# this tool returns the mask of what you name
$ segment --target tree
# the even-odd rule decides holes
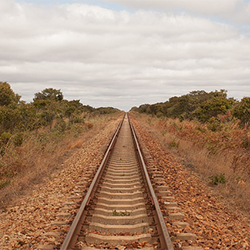
[[[60,101],[64,100],[63,99],[63,95],[60,89],[58,90],[51,88],[47,88],[42,91],[37,93],[35,93],[34,101],[43,100]]]
[[[132,109],[140,113],[154,114],[158,116],[158,117],[163,116],[174,118],[179,118],[182,122],[182,120],[187,119],[191,120],[196,118],[201,122],[213,122],[214,121],[219,122],[221,118],[227,116],[227,114],[231,114],[230,112],[232,108],[236,103],[235,99],[231,98],[227,98],[227,90],[222,89],[218,91],[205,92],[204,90],[193,91],[188,94],[180,96],[181,97],[176,96],[172,97],[167,101],[163,103],[158,103],[150,105],[145,103],[137,108]],[[244,107],[244,114],[246,113],[243,119],[243,115],[240,119],[248,120],[247,111],[248,109],[245,102]],[[235,113],[237,113],[236,110],[235,108]],[[215,118],[211,120],[211,118]]]
[[[234,99],[228,99],[222,95],[218,95],[218,96],[212,98],[202,103],[198,106],[193,113],[194,117],[196,117],[199,121],[204,122],[210,121],[208,120],[213,117],[216,117],[221,114],[225,114],[227,111],[231,109],[235,101]]]
[[[233,114],[236,118],[240,119],[243,124],[246,123],[250,123],[250,97],[245,97],[240,101],[242,102],[237,103],[233,109]]]
[[[0,132],[7,132],[7,131],[12,133],[17,125],[20,124],[20,119],[21,121],[19,109],[15,108],[14,109],[6,106],[0,106]]]
[[[7,106],[13,104],[17,104],[19,101],[21,97],[19,95],[15,94],[13,90],[11,89],[10,85],[6,82],[0,82],[0,106]]]

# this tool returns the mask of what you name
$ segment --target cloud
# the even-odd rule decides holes
[[[61,89],[67,99],[81,99],[82,103],[94,106],[113,106],[128,110],[131,106],[167,100],[171,95],[181,95],[193,90],[203,89],[207,91],[224,88],[229,90],[229,95],[239,98],[243,97],[249,90],[250,66],[250,38],[235,27],[188,14],[175,14],[144,10],[138,10],[134,12],[122,11],[116,11],[86,4],[42,5],[17,3],[11,0],[6,3],[0,3],[0,8],[4,10],[0,18],[0,80],[9,82],[17,93],[21,94],[25,100],[31,101],[35,93],[47,87]],[[150,5],[149,1],[144,3]]]
[[[170,0],[166,1],[162,0],[153,0],[155,1],[147,0],[105,0],[108,2],[118,3],[122,4],[131,8],[140,9],[144,9],[166,11],[174,11],[185,12],[202,16],[206,15],[208,17],[218,18],[222,20],[244,24],[244,23],[249,24],[250,20],[250,3],[246,1],[242,0],[212,0],[208,1],[194,0]]]

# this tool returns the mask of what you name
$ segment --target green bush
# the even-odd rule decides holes
[[[246,129],[244,136],[242,138],[242,146],[245,148],[249,148],[250,146],[250,140],[248,136],[248,132]]]
[[[47,88],[40,92],[36,93],[32,103],[27,104],[25,101],[20,101],[20,96],[14,93],[9,84],[5,82],[0,82],[0,133],[9,133],[13,134],[36,130],[44,128],[57,131],[62,132],[69,128],[73,127],[77,124],[84,124],[84,118],[87,114],[92,113],[92,115],[109,114],[117,112],[119,110],[117,109],[109,107],[94,108],[90,106],[85,106],[79,102],[81,100],[76,100],[68,101],[63,98],[63,94],[60,89]],[[8,134],[3,134],[0,140],[0,147],[6,144],[9,139]],[[16,146],[21,145],[23,139],[21,135],[17,135],[14,139],[14,143]]]
[[[225,184],[226,182],[225,174],[223,173],[221,174],[217,174],[209,177],[210,181],[210,183],[214,186],[215,186],[219,184]]]
[[[173,148],[178,148],[179,147],[179,143],[181,142],[176,142],[175,139],[173,141],[169,143],[169,147],[170,149]]]
[[[233,109],[233,114],[236,118],[240,119],[240,120],[242,124],[246,124],[246,123],[250,124],[250,97],[246,97],[242,99],[241,102],[237,103]]]
[[[228,110],[230,110],[232,107],[234,103],[234,100],[232,99],[228,99],[224,96],[216,96],[218,97],[214,97],[202,103],[194,110],[193,114],[198,120],[202,122],[206,122],[210,120],[210,119],[214,117],[215,119],[218,115],[222,114],[226,114]]]
[[[63,118],[57,118],[56,125],[55,124],[55,129],[60,132],[64,132],[66,129],[67,125]]]
[[[18,103],[20,99],[20,96],[14,93],[10,86],[7,82],[0,82],[0,106],[6,106],[14,104],[12,105],[14,105]]]
[[[219,131],[221,131],[223,126],[222,125],[218,119],[214,117],[210,118],[207,124],[208,129],[209,129],[214,132]]]
[[[14,145],[17,146],[17,147],[22,145],[23,141],[23,134],[21,133],[17,133],[19,134],[14,135],[13,140]]]
[[[70,122],[71,124],[80,123],[84,123],[84,118],[77,116],[73,115],[75,116],[72,116],[71,120],[70,118]]]
[[[46,100],[58,101],[62,101],[63,99],[63,94],[59,88],[58,90],[51,88],[47,88],[42,91],[35,94],[35,96],[33,100],[35,101]]]
[[[0,142],[3,144],[7,144],[12,135],[13,134],[11,134],[7,132],[3,132],[0,137]]]
[[[3,146],[1,147],[0,148],[0,155],[3,157],[5,154],[5,147]]]
[[[118,212],[115,210],[114,209],[112,213],[114,217],[115,216],[130,216],[130,213],[126,211],[122,212],[124,211]]]
[[[159,118],[163,116],[163,113],[159,111],[159,112],[156,113],[156,116]]]
[[[10,183],[10,180],[5,180],[7,181],[2,180],[4,181],[0,181],[0,189],[4,188],[6,186]]]
[[[227,98],[227,91],[222,89],[223,90],[217,91],[217,90],[209,92],[202,91],[193,91],[188,94],[179,97],[175,96],[170,98],[168,101],[159,103],[151,104],[143,104],[138,107],[133,107],[130,111],[135,111],[141,113],[145,113],[155,115],[160,118],[161,116],[173,118],[178,118],[182,121],[187,119],[190,120],[194,120],[195,119],[203,123],[207,122],[212,118],[222,118],[221,121],[223,123],[231,121],[235,118],[239,119],[243,125],[248,124],[250,125],[250,97],[245,97],[239,102],[232,98]],[[218,124],[211,124],[211,130],[217,131],[219,128]]]

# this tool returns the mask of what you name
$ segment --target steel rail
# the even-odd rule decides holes
[[[112,150],[113,149],[119,133],[123,122],[125,117],[125,115],[124,114],[122,121],[120,122],[116,131],[112,138],[112,139],[107,149],[103,159],[95,175],[93,180],[83,201],[73,221],[69,231],[60,249],[62,250],[66,250],[73,249],[74,246],[76,242],[84,220],[84,213],[85,209],[89,203],[90,200],[94,194],[102,174],[105,166],[111,154]]]
[[[128,115],[130,127],[133,135],[133,138],[137,153],[140,164],[143,171],[143,174],[145,178],[147,186],[151,196],[152,202],[156,212],[156,216],[155,217],[158,230],[158,233],[160,237],[161,249],[168,250],[174,250],[168,231],[166,227],[165,223],[159,204],[155,193],[149,176],[148,174],[146,165],[143,156],[137,137],[135,130],[130,120],[130,119],[129,115]]]

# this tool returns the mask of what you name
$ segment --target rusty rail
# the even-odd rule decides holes
[[[125,115],[124,116],[111,140],[111,141],[107,149],[103,159],[96,173],[87,193],[73,221],[69,231],[60,249],[62,250],[66,250],[73,249],[73,248],[75,244],[85,218],[85,214],[84,212],[92,197],[93,197],[103,172],[106,164],[110,156],[121,128]]]
[[[147,169],[139,143],[136,135],[135,130],[130,120],[129,115],[128,116],[130,125],[133,136],[133,138],[138,157],[139,162],[142,169],[142,172],[149,192],[151,197],[152,203],[155,209],[155,218],[160,240],[161,242],[161,248],[164,250],[174,250],[168,231],[166,227],[165,223],[159,204],[151,182],[150,178],[148,174]]]
[[[90,200],[93,198],[100,180],[110,156],[114,147],[122,125],[125,115],[124,116],[117,129],[107,149],[103,159],[97,171],[86,195],[73,221],[69,231],[60,249],[65,250],[73,249],[81,230],[81,228],[86,216],[86,211],[88,207]],[[142,174],[145,181],[146,185],[154,210],[154,216],[159,236],[161,246],[160,250],[174,250],[172,243],[165,224],[163,216],[161,212],[159,204],[150,180],[140,147],[134,128],[132,124],[128,115],[129,122],[134,142],[138,157],[138,160],[142,170]]]

